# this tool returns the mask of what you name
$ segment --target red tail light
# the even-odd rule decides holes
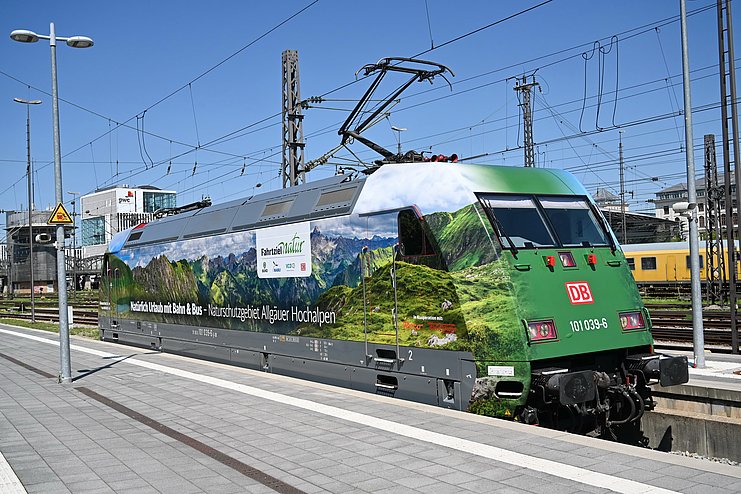
[[[533,343],[556,340],[557,338],[557,331],[553,320],[541,320],[539,321],[532,321],[527,323],[529,340]]]
[[[597,256],[594,254],[589,254],[587,257],[588,264],[591,265],[596,265],[597,263]]]
[[[555,267],[555,257],[553,256],[545,256],[545,263],[547,267],[551,268]]]
[[[646,328],[645,320],[641,311],[633,311],[631,312],[625,312],[619,313],[619,315],[622,331],[628,331],[644,329]]]

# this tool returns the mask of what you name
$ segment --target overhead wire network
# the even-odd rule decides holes
[[[656,25],[656,23],[651,23],[628,31],[625,33],[629,33],[629,39],[651,31]],[[441,99],[455,97],[461,94],[460,90],[454,94],[444,96],[440,98],[436,98],[433,100],[428,100],[417,104],[399,108],[395,113],[408,110],[415,106],[425,105]],[[678,20],[678,16],[673,16],[658,22],[662,26],[679,21]],[[689,14],[696,14],[707,10],[713,7],[711,4],[703,7],[699,8]],[[637,125],[654,121],[650,119],[644,119],[639,121],[629,123],[629,125]],[[657,117],[657,121],[664,118],[671,118],[681,114],[682,113],[673,113],[671,114]],[[439,88],[432,88],[419,93],[411,94],[412,97],[418,94],[426,93],[437,90]],[[564,136],[563,139],[567,139],[582,137],[578,135],[571,136]],[[564,61],[579,55],[572,55],[559,61]],[[500,81],[495,81],[495,82],[482,85],[482,87],[488,86]],[[428,138],[430,136],[426,136],[415,140],[422,140]],[[348,86],[344,85],[336,89],[341,89]],[[335,90],[325,93],[325,95],[335,91]],[[362,154],[366,151],[360,151],[359,155]],[[473,90],[481,88],[479,87],[473,88]],[[446,134],[450,132],[444,132],[440,134]],[[563,50],[558,53],[562,53],[566,50]],[[605,130],[604,128],[599,130],[601,131]],[[560,139],[552,142],[558,142]],[[546,57],[538,57],[542,59]],[[330,161],[329,165],[333,165]],[[610,39],[615,37],[613,35]],[[557,61],[552,63],[559,63]],[[494,72],[492,70],[488,73]],[[515,148],[511,150],[518,149],[519,148]],[[470,80],[474,78],[469,78]]]
[[[202,77],[206,74],[225,62],[250,45],[246,45],[248,46],[243,47],[232,55],[226,59],[222,61],[207,71],[203,73],[188,83],[183,85],[175,91],[174,91],[168,95],[158,101],[157,102],[146,109],[141,113],[142,117],[142,121],[143,119],[143,115],[145,114],[147,110],[152,108],[166,99],[177,93],[178,91],[182,90],[187,87],[190,87],[190,84],[194,81]],[[94,112],[91,112],[103,118],[108,118]],[[126,125],[125,121],[124,124],[118,124],[116,128],[120,127],[122,125]],[[228,134],[221,139],[224,139],[230,136]],[[139,137],[139,130],[137,127],[137,134]],[[101,138],[103,137],[107,134],[103,134],[103,135],[98,138]],[[186,152],[187,153],[183,153],[179,156],[181,156],[188,153]],[[67,154],[71,154],[75,152],[76,150],[74,151]],[[201,146],[199,142],[199,146],[195,146],[196,148]],[[145,163],[145,165],[145,171],[147,167]],[[270,117],[274,117],[277,115],[274,115]],[[81,146],[81,147],[77,149],[80,149],[84,146]],[[160,136],[156,136],[161,138],[163,138]],[[170,142],[174,142],[171,139]],[[170,161],[172,157],[168,159]],[[76,105],[74,105],[78,107],[80,106]],[[138,117],[137,119],[137,124],[138,122]],[[115,175],[114,177],[111,178],[115,178]],[[130,118],[129,121],[131,120]],[[142,122],[143,125],[143,120]],[[239,129],[242,130],[244,129]],[[235,131],[238,132],[240,131]],[[93,142],[95,141],[90,141]],[[185,143],[180,143],[183,144]]]
[[[247,129],[281,116],[277,113],[253,123],[214,139],[204,144],[190,145],[183,143],[178,143],[190,147],[188,150],[161,160],[157,162],[151,161],[148,165],[143,156],[144,167],[131,172],[125,176],[112,176],[102,184],[104,185],[110,184],[122,178],[129,179],[139,175],[158,165],[186,155],[200,149],[209,149],[215,152],[219,152],[210,148],[234,138],[244,136]],[[126,125],[135,118],[141,118],[143,123],[143,115],[162,102],[188,87],[193,83],[252,45],[258,40],[270,33],[316,3],[316,0],[285,20],[239,50],[190,81],[127,120],[113,129],[98,136],[92,142],[99,140],[118,128]],[[467,37],[481,31],[528,12],[536,8],[551,2],[551,0],[546,1],[528,8],[448,41],[434,48],[436,49]],[[177,141],[139,129],[137,124],[137,133],[141,132],[142,136],[148,135],[172,142]],[[234,160],[242,159],[251,154],[259,154],[261,150],[243,155],[232,154]],[[329,91],[325,95],[330,94],[350,85],[355,84],[358,80],[349,83]],[[64,156],[70,155],[88,146],[89,142],[68,153]],[[213,179],[203,181],[199,185],[205,185],[211,180],[217,180],[225,176],[222,175]],[[280,125],[279,121],[272,125]],[[433,50],[426,50],[425,53]],[[102,117],[110,120],[108,117]]]
[[[261,153],[265,153],[265,149],[242,154],[235,154],[213,149],[215,146],[246,135],[252,131],[257,131],[256,127],[280,116],[280,114],[276,113],[253,123],[236,130],[223,135],[204,144],[197,143],[196,145],[190,144],[156,134],[148,130],[145,132],[141,129],[142,137],[144,135],[176,143],[180,145],[189,147],[189,149],[156,161],[150,159],[148,165],[145,160],[144,166],[137,170],[131,170],[126,178],[134,177],[145,172],[150,168],[164,163],[171,162],[198,149],[209,149],[209,151],[221,154],[226,156],[223,163],[217,162],[210,164],[211,169],[221,167],[229,167],[233,169],[226,172],[228,173],[193,184],[190,188],[191,189],[200,185],[206,185],[210,182],[216,181],[222,179],[232,173],[236,173],[241,161],[245,160],[247,156],[256,156]],[[276,29],[286,22],[310,7],[317,2],[312,2],[303,9],[289,17],[280,24],[265,33],[260,37],[250,43],[190,81],[158,101],[136,115],[142,115],[148,110],[153,108],[168,98],[188,87],[194,82],[198,80],[253,44],[260,39]],[[419,53],[418,56],[465,38],[483,30],[498,24],[504,21],[543,5],[548,4],[550,0],[541,3],[517,13],[489,24],[488,25],[452,39],[446,42]],[[677,17],[675,16],[660,21],[642,26],[625,32],[636,36],[643,34],[658,26],[663,26],[676,21]],[[91,143],[103,138],[115,130],[121,127],[132,127],[127,123],[137,117],[134,116],[93,140],[66,154],[68,156],[76,152],[89,146]],[[469,78],[455,83],[457,84],[469,81],[507,69],[508,67],[504,67],[499,69],[470,77]],[[443,98],[435,98],[405,107],[399,108],[397,112],[408,110],[420,105],[433,103]],[[324,93],[324,95],[329,95],[358,82],[360,80],[356,80]],[[103,182],[104,185],[125,177],[117,173]],[[412,94],[406,100],[423,95],[438,89],[432,88],[421,92]],[[502,81],[498,80],[475,88],[466,89],[466,91],[475,91]],[[711,5],[696,9],[688,14],[692,15],[704,11],[712,7]],[[573,58],[576,54],[564,58],[541,66],[545,67],[559,62]],[[562,139],[568,139],[570,136],[562,136],[561,139],[554,139],[543,143],[554,142],[558,142]],[[531,60],[539,60],[554,56],[554,54],[549,54]],[[263,129],[279,125],[279,121],[260,128]],[[444,98],[452,97],[463,93],[464,91],[460,91],[451,95],[447,95],[443,97]],[[95,112],[90,112],[102,118],[112,121],[109,117],[106,117]],[[565,53],[575,48],[572,48],[555,52],[555,54]],[[307,139],[317,135],[321,135],[321,132],[316,134],[307,134]],[[570,138],[579,138],[584,136],[575,135]],[[513,148],[505,151],[512,151],[519,148]],[[532,61],[528,61],[518,65],[523,65]],[[451,141],[442,141],[443,144]],[[205,167],[209,165],[198,164]],[[554,108],[560,106],[555,104]],[[586,45],[579,45],[580,48]],[[73,105],[80,108],[79,105]],[[141,132],[137,129],[137,133]]]
[[[633,38],[653,31],[657,26],[665,26],[678,21],[678,16],[671,16],[655,23],[646,24],[642,26],[603,39],[611,40],[618,36],[622,36],[623,40]],[[489,82],[434,99],[424,101],[420,103],[400,107],[394,113],[399,113],[417,107],[445,99],[457,97],[466,92],[476,91],[497,83],[506,82],[508,77]],[[532,70],[532,72],[581,56],[581,52],[577,52],[549,63],[543,64]],[[409,95],[404,99],[407,100],[420,95],[440,90],[440,87],[434,87]],[[574,47],[556,52],[554,54],[562,54],[576,49],[580,50],[587,46],[592,46],[592,43],[578,45]],[[694,10],[688,14],[693,15],[709,10],[714,5],[708,5]],[[480,77],[480,75],[476,75],[462,81],[452,82],[456,87],[462,82],[469,81]],[[531,60],[538,60],[547,59],[552,54],[539,57]],[[498,72],[505,69],[498,69],[484,73],[486,75]],[[435,135],[445,135],[456,131],[445,131]],[[444,144],[452,141],[443,141],[435,143],[437,145]],[[682,113],[675,113],[667,118],[675,117]],[[606,130],[605,128],[596,129],[597,133]],[[429,137],[425,136],[414,140],[419,141]],[[520,149],[520,147],[508,149],[510,151]],[[523,61],[522,66],[528,63]],[[481,124],[474,124],[472,126],[478,126]],[[457,140],[471,137],[467,136]],[[468,130],[471,126],[464,127]],[[574,135],[573,139],[580,136]],[[495,154],[499,152],[487,153],[490,154]],[[514,67],[514,64],[507,67]],[[630,89],[629,87],[622,90]]]
[[[146,154],[146,145],[143,141],[145,135],[190,147],[190,150],[177,156],[182,156],[198,149],[203,149],[220,154],[227,154],[237,158],[245,158],[243,156],[210,149],[212,142],[218,142],[221,137],[215,139],[203,145],[199,144],[193,145],[144,130],[144,115],[150,110],[187,88],[191,88],[193,83],[201,79],[258,42],[271,34],[316,4],[320,0],[313,1],[276,24],[251,41],[189,81],[158,100],[133,116],[121,122],[117,122],[113,119],[69,101],[59,97],[60,101],[86,112],[107,120],[116,122],[115,127],[67,153],[62,157],[67,157],[91,145],[95,142],[109,135],[121,127],[131,128],[129,123],[136,118],[136,126],[137,136]],[[15,81],[23,84],[43,94],[50,95],[47,91],[32,86],[5,72],[0,71],[1,74]],[[145,172],[150,166],[154,167],[155,163],[149,158],[150,162],[149,166],[142,155],[142,159],[145,163]],[[39,171],[51,165],[53,160],[37,168]],[[16,184],[12,184],[8,189],[0,191],[1,196]],[[262,120],[263,121],[281,115],[279,113]],[[161,161],[157,164],[169,161],[172,157]],[[259,122],[242,129],[259,124]],[[138,127],[141,119],[141,129]]]
[[[410,140],[409,142],[427,141],[432,138],[451,135],[453,136],[446,140],[438,140],[431,145],[435,147],[457,142],[475,137],[482,136],[515,128],[515,124],[502,126],[474,133],[470,132],[472,129],[492,124],[504,122],[506,117],[478,122],[466,127],[461,127],[424,136]],[[577,131],[571,123],[572,134],[563,133],[562,137],[553,138],[539,142],[546,143],[567,142],[578,139],[587,139],[593,135],[603,133],[606,129],[597,129],[587,132]],[[614,127],[616,129],[674,118],[682,115],[681,110],[648,118],[626,122]],[[575,103],[581,103],[581,101],[574,100],[556,105],[550,105],[544,99],[546,111],[558,113],[563,119],[563,115],[580,111],[580,108],[567,108]],[[523,148],[519,146],[488,152],[478,157],[501,155],[519,150]],[[657,84],[664,81],[663,79],[638,84],[623,88],[624,92]],[[628,98],[649,94],[663,89],[659,87],[636,92],[623,97]],[[717,72],[693,78],[693,82],[710,77],[717,77]],[[705,111],[718,107],[714,105],[697,107],[697,111]],[[713,66],[709,66],[693,70],[693,73],[702,72]],[[562,112],[558,112],[557,108],[566,107],[567,109]],[[597,104],[590,104],[585,108],[595,108]],[[536,117],[536,121],[541,119],[549,117]],[[469,131],[465,136],[461,131]],[[683,141],[676,141],[681,146]],[[612,161],[617,166],[617,159]],[[399,111],[407,109],[402,107]],[[678,82],[673,85],[681,84]]]

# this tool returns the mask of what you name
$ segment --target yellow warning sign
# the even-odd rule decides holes
[[[73,222],[72,218],[64,207],[62,203],[59,203],[54,210],[47,221],[47,224],[52,225],[63,225],[72,224]]]

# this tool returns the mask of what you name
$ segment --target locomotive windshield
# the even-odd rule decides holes
[[[504,236],[511,245],[517,248],[529,248],[555,246],[556,242],[546,225],[541,212],[537,206],[534,198],[529,196],[502,195],[496,194],[482,194],[480,199],[489,217],[500,236]]]
[[[564,246],[576,246],[607,245],[606,235],[594,215],[587,202],[584,198],[570,197],[551,197],[538,199],[543,208],[559,239]]]
[[[607,235],[584,197],[566,196],[533,196],[502,194],[479,194],[479,198],[493,226],[501,238],[505,248],[509,247],[513,249],[562,246],[566,247],[604,245],[608,244]]]

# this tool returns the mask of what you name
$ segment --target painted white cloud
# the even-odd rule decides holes
[[[425,163],[423,164],[393,164],[385,165],[368,178],[359,198],[355,211],[360,214],[415,205],[425,214],[442,211],[455,211],[476,201],[472,182],[461,173],[459,166],[454,164],[441,164]]]

